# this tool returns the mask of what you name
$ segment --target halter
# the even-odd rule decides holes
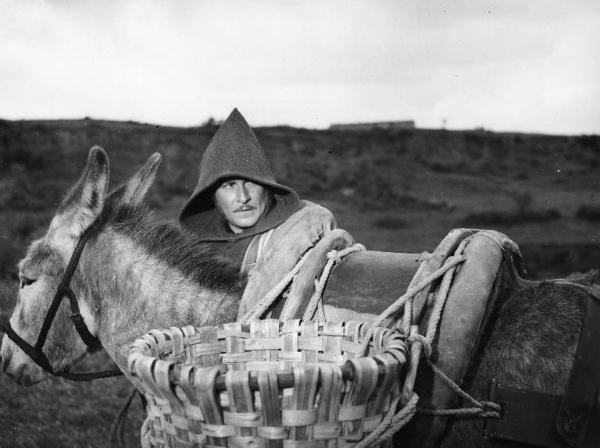
[[[20,337],[12,328],[9,321],[0,324],[0,329],[39,366],[48,373],[76,381],[88,381],[93,379],[110,377],[122,375],[121,371],[116,369],[97,372],[81,373],[70,373],[66,371],[55,371],[48,358],[42,351],[50,328],[62,301],[66,296],[69,300],[72,320],[76,330],[91,353],[103,348],[98,338],[91,334],[86,326],[78,305],[77,298],[70,286],[70,282],[84,248],[91,235],[92,231],[96,226],[92,224],[84,233],[78,242],[71,257],[46,315],[36,342],[33,346]]]

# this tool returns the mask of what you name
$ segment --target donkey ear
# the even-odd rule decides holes
[[[161,153],[153,153],[148,159],[143,167],[123,186],[111,193],[111,200],[117,201],[120,206],[123,205],[133,207],[140,205],[144,199],[155,178],[162,159]]]
[[[95,146],[89,151],[87,163],[78,182],[74,185],[60,205],[53,221],[53,225],[68,231],[70,237],[78,238],[94,221],[102,211],[106,199],[109,176],[109,163],[108,156],[102,148]]]

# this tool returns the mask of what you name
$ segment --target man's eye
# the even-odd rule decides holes
[[[36,281],[36,279],[32,279],[24,276],[21,276],[20,281],[20,287],[21,289],[32,284]]]

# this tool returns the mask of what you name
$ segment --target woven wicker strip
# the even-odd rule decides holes
[[[131,347],[128,365],[135,384],[148,399],[148,413],[150,420],[150,443],[155,447],[184,447],[297,448],[302,447],[339,448],[353,445],[375,429],[390,410],[391,403],[400,396],[407,356],[406,338],[399,330],[375,329],[368,343],[367,356],[363,356],[365,325],[360,322],[323,322],[291,320],[282,322],[272,319],[251,321],[248,326],[237,323],[226,324],[221,328],[210,327],[194,328],[190,326],[159,331],[153,330],[135,342]]]
[[[279,448],[283,446],[281,440],[287,438],[287,428],[282,426],[282,419],[280,409],[280,401],[278,385],[277,371],[273,368],[258,370],[257,375],[260,400],[262,408],[263,426],[258,428],[257,434],[264,439],[267,448]]]

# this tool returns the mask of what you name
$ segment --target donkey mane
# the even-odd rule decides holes
[[[122,205],[112,198],[108,199],[98,223],[99,227],[110,226],[116,232],[126,235],[146,250],[150,254],[161,260],[198,284],[207,288],[230,294],[241,295],[245,283],[240,278],[238,269],[226,258],[217,254],[207,245],[198,240],[193,234],[170,223],[156,223],[155,214],[146,204],[134,206]]]

